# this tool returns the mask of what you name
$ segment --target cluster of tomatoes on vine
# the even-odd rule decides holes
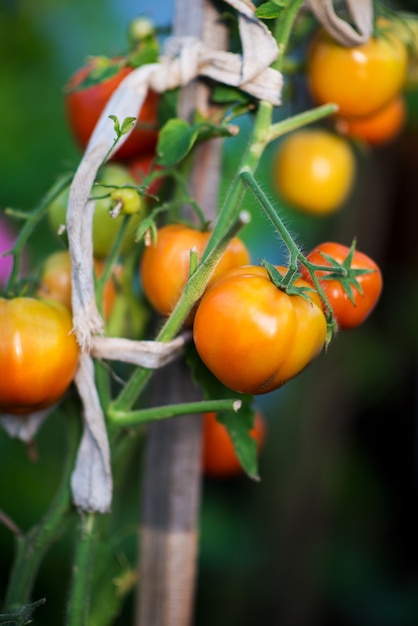
[[[292,282],[294,292],[277,287],[289,268],[252,265],[249,251],[237,236],[229,244],[214,271],[204,293],[185,323],[193,328],[193,341],[200,359],[221,383],[235,392],[254,395],[272,392],[302,371],[321,351],[329,338],[330,323],[342,330],[356,327],[368,317],[378,301],[382,287],[382,275],[375,261],[354,248],[331,242],[320,244],[306,256],[299,256],[299,276]],[[36,298],[0,299],[0,411],[23,415],[51,406],[65,393],[77,368],[78,348],[71,330],[71,267],[69,253],[62,249],[45,261]],[[158,108],[160,96],[150,91],[134,129],[110,162],[102,166],[92,192],[95,203],[93,238],[96,276],[100,279],[124,218],[129,221],[120,252],[127,259],[138,259],[132,253],[140,226],[152,209],[157,216],[164,173],[158,170],[156,148],[159,130]],[[335,128],[358,129],[370,116],[379,115],[392,103],[399,100],[407,63],[405,48],[390,32],[354,49],[342,48],[321,31],[314,39],[309,53],[308,75],[313,97],[318,103],[333,102],[340,106]],[[345,139],[323,130],[300,130],[288,135],[279,146],[274,166],[274,184],[281,198],[312,213],[326,214],[341,204],[353,181],[354,159]],[[195,250],[200,259],[210,236],[207,223],[201,229],[179,222],[161,225],[140,248],[139,271],[141,289],[146,300],[160,316],[170,316],[190,275],[190,250]],[[144,37],[147,45],[137,49],[136,55],[113,59],[93,58],[71,78],[64,93],[69,125],[80,148],[84,149],[110,95],[136,65],[156,59],[155,34],[152,30]],[[145,332],[143,322],[120,330],[118,306],[143,320],[146,306],[137,304],[125,279],[128,263],[116,264],[102,291],[103,299],[99,304],[107,324],[107,334],[124,332],[138,339]],[[216,469],[216,461],[227,454],[209,452],[223,443],[212,443],[227,432],[211,415],[205,416],[205,464],[210,473],[237,473],[238,464],[231,444],[229,469]],[[69,189],[64,189],[47,207],[51,229],[65,241],[65,216]],[[355,68],[359,53],[365,55],[371,70],[365,87],[363,74]],[[261,445],[265,431],[262,416],[257,415],[252,433]],[[369,82],[380,77],[380,83],[372,91]],[[308,193],[309,205],[299,195]],[[368,108],[365,95],[372,92]]]

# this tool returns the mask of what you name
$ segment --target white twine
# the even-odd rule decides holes
[[[306,0],[306,4],[331,37],[341,45],[347,47],[353,47],[364,43],[368,41],[371,35],[373,26],[373,5],[372,0],[345,0],[345,3],[357,30],[347,22],[336,14],[332,0]]]

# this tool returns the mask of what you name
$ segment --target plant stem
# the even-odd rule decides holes
[[[41,220],[50,204],[69,184],[73,177],[73,173],[62,176],[45,195],[38,206],[30,213],[11,251],[13,258],[13,264],[12,271],[9,277],[5,290],[6,295],[12,294],[13,288],[17,280],[19,274],[21,254],[24,247],[37,224]]]
[[[98,535],[96,531],[97,515],[93,513],[82,513],[80,517],[80,529],[76,549],[73,567],[73,574],[70,594],[67,609],[67,617],[66,626],[88,626],[89,605],[91,588],[91,577],[93,566],[95,548],[97,544]]]
[[[272,67],[280,71],[283,67],[284,55],[288,45],[289,39],[295,20],[300,9],[304,2],[304,0],[290,0],[287,4],[286,9],[282,10],[275,22],[274,35],[278,45],[279,53],[278,57],[272,65]]]
[[[75,409],[67,412],[70,414],[64,416],[67,427],[67,450],[61,483],[49,510],[40,522],[25,535],[17,535],[16,540],[16,552],[14,560],[4,603],[6,610],[25,604],[29,601],[34,581],[43,558],[48,549],[63,529],[70,517],[72,510],[71,505],[70,476],[73,468],[79,440],[79,425]]]
[[[267,139],[268,143],[292,131],[293,131],[331,115],[338,111],[338,105],[331,103],[329,104],[325,104],[293,116],[290,118],[271,125]]]
[[[226,399],[222,400],[209,400],[172,404],[129,412],[118,412],[114,411],[110,413],[109,418],[115,425],[122,426],[128,426],[135,425],[140,423],[166,419],[182,415],[201,414],[207,412],[230,411],[238,411],[241,405],[241,401],[237,399]]]

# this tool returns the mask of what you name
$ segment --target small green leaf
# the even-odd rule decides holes
[[[191,150],[198,136],[198,132],[196,128],[191,126],[184,120],[178,118],[169,120],[161,130],[159,134],[157,149],[158,159],[158,163],[165,166],[169,166],[174,165],[183,159]]]
[[[283,4],[280,5],[273,1],[269,1],[271,2],[266,2],[259,6],[256,11],[255,15],[260,19],[273,19],[277,18],[280,14],[283,8]]]
[[[249,101],[249,99],[243,92],[236,88],[223,85],[219,85],[213,90],[211,98],[213,102],[221,104],[222,103],[228,104],[239,103],[245,103]]]
[[[118,118],[114,115],[109,115],[109,118],[113,120],[114,124],[114,130],[117,137],[119,138],[121,134],[120,124]]]
[[[134,117],[127,117],[123,120],[120,132],[120,136],[121,136],[128,133],[134,126],[136,122],[136,118]]]
[[[244,405],[237,413],[224,411],[218,413],[217,418],[226,428],[233,444],[238,459],[242,467],[249,477],[255,480],[259,480],[258,469],[257,445],[255,439],[249,434],[254,424],[254,411],[250,406]]]

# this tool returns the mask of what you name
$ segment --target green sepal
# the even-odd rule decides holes
[[[355,305],[355,300],[353,294],[353,287],[362,295],[364,293],[361,285],[358,281],[356,277],[367,274],[372,273],[376,270],[371,269],[353,268],[351,266],[355,251],[356,243],[355,238],[352,243],[348,255],[341,264],[331,256],[321,251],[321,256],[329,263],[331,268],[345,269],[345,273],[341,275],[341,272],[330,272],[323,276],[321,276],[321,281],[328,280],[336,280],[340,282],[346,293],[351,303]]]
[[[292,296],[300,296],[308,300],[310,300],[308,293],[311,292],[315,292],[316,290],[308,286],[297,286],[294,284],[297,279],[301,278],[301,274],[295,270],[289,282],[287,273],[283,276],[274,265],[265,260],[260,261],[267,271],[270,279],[277,288]]]
[[[122,67],[126,66],[126,59],[124,58],[118,61],[104,56],[100,56],[96,57],[92,57],[87,62],[92,65],[92,69],[84,79],[76,87],[67,87],[66,90],[69,93],[86,89],[102,83],[118,74]]]

